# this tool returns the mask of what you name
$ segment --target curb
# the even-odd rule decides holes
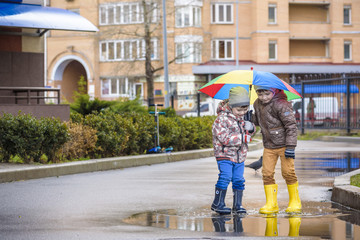
[[[335,177],[333,189],[331,199],[333,201],[352,208],[360,210],[360,188],[355,186],[350,185],[350,177],[354,175],[360,174],[360,169],[348,173],[337,177]]]
[[[17,169],[0,169],[0,183],[16,181],[42,178],[59,176],[73,174],[119,169],[140,166],[164,163],[196,159],[201,158],[213,157],[214,153],[212,148],[208,148],[210,149],[195,150],[170,153],[154,154],[131,156],[97,159],[75,162],[38,166],[29,167]],[[262,141],[255,141],[249,145],[249,152],[263,148]]]

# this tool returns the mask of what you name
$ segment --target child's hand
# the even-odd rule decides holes
[[[285,157],[288,158],[293,158],[294,160],[295,156],[295,149],[287,148],[286,147],[285,153]]]
[[[245,121],[244,124],[244,129],[250,132],[251,132],[255,129],[254,128],[253,124],[249,121]]]
[[[250,135],[246,134],[244,134],[243,140],[244,138],[244,143],[250,143],[251,141],[252,140]]]

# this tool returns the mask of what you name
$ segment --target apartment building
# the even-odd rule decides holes
[[[246,1],[212,0],[166,0],[166,16],[168,47],[170,93],[179,96],[175,109],[185,110],[193,107],[194,101],[188,97],[209,80],[221,74],[237,69],[271,71],[289,83],[295,83],[313,76],[329,77],[333,74],[356,73],[360,72],[360,1],[352,0],[252,0]],[[89,95],[102,99],[116,99],[120,97],[133,98],[138,95],[146,100],[148,87],[145,71],[146,48],[150,46],[151,69],[157,70],[152,72],[154,81],[154,95],[163,97],[164,91],[162,9],[162,1],[158,0],[147,1],[97,0],[51,0],[51,6],[67,9],[75,12],[88,19],[100,29],[98,33],[85,33],[51,32],[47,37],[47,85],[61,88],[65,100],[72,101],[72,94],[76,89],[80,74],[85,77]]]

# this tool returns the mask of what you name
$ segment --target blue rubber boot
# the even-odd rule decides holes
[[[242,204],[243,190],[241,190],[233,189],[233,212],[237,214],[246,214],[246,209],[242,207]]]
[[[219,188],[215,188],[215,197],[213,202],[211,206],[211,210],[212,210],[220,214],[230,214],[231,212],[231,208],[227,208],[225,204],[225,200],[226,192],[228,190],[224,190]]]

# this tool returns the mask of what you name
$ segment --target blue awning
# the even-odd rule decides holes
[[[0,26],[13,27],[55,30],[82,31],[93,32],[98,31],[97,27],[89,21],[80,15],[67,10],[58,8],[50,7],[45,7],[38,5],[27,4],[11,3],[0,2]]]
[[[312,94],[331,93],[346,93],[347,91],[347,86],[345,85],[329,85],[311,84],[305,84],[304,89],[305,94]],[[350,85],[350,93],[359,93],[359,90],[357,86],[355,85]],[[301,94],[301,84],[290,84],[295,90]]]

